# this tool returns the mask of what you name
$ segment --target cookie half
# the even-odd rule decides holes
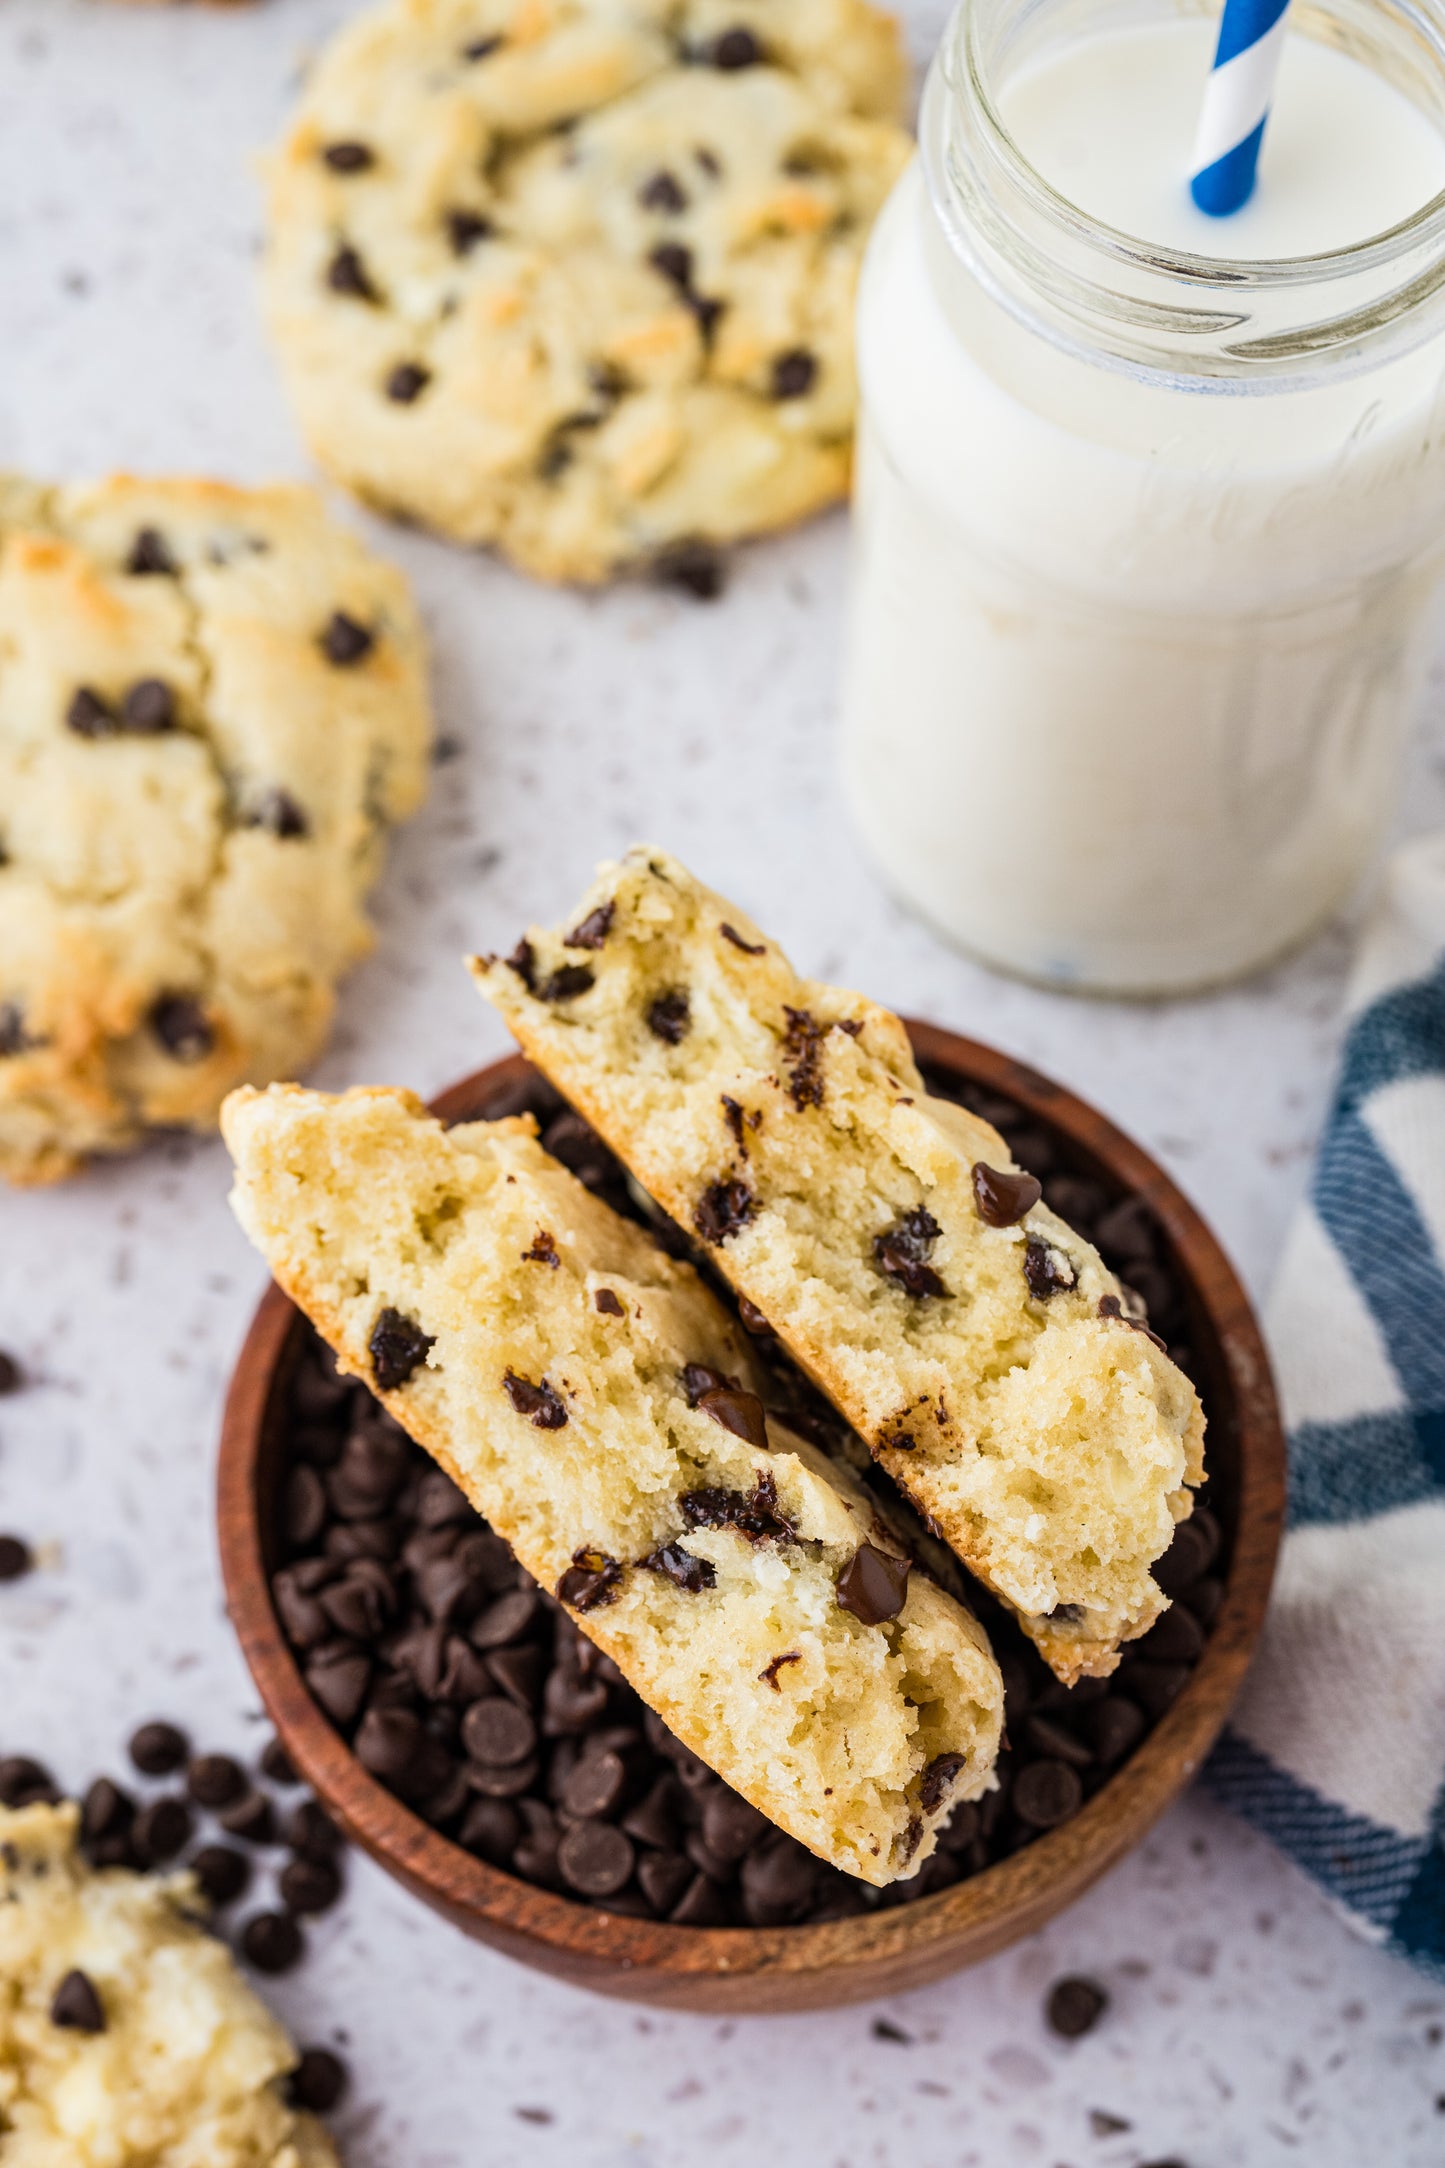
[[[392,0],[347,26],[318,59],[290,133],[270,161],[265,307],[291,395],[312,451],[331,474],[378,506],[472,544],[496,544],[526,570],[553,580],[597,581],[640,561],[694,565],[697,549],[795,522],[846,491],[854,417],[852,297],[867,232],[911,146],[898,122],[907,74],[894,21],[860,0]]]
[[[282,1285],[334,1348],[342,1367],[362,1378],[688,1747],[779,1827],[838,1868],[880,1886],[918,1871],[954,1803],[991,1788],[1002,1719],[1003,1682],[973,1617],[910,1563],[854,1481],[763,1407],[764,1381],[740,1331],[690,1266],[673,1261],[541,1148],[530,1117],[446,1129],[405,1092],[356,1090],[337,1098],[277,1085],[230,1098],[222,1122],[238,1171],[233,1206]]]
[[[293,1073],[316,1055],[330,1025],[337,979],[372,943],[364,906],[389,826],[415,812],[425,791],[430,731],[420,624],[404,580],[330,520],[309,490],[125,479],[51,492],[17,480],[0,484],[0,1175],[22,1184],[66,1176],[89,1154],[126,1149],[151,1125],[209,1126],[233,1085]]]
[[[1167,1605],[1151,1573],[1203,1477],[1203,1416],[1193,1387],[1146,1331],[1095,1250],[1048,1209],[988,1123],[927,1093],[899,1019],[857,995],[798,978],[776,944],[666,854],[645,848],[606,868],[562,930],[531,932],[510,958],[475,961],[476,981],[538,1066],[750,1302],[969,1568],[1008,1603],[1062,1681],[1112,1672],[1121,1642],[1145,1632]]]

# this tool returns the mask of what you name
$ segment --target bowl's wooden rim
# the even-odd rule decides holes
[[[262,1699],[297,1770],[352,1839],[401,1882],[467,1931],[532,1965],[604,1991],[685,2007],[744,2010],[809,2008],[896,1991],[974,1962],[1042,1924],[1127,1853],[1196,1773],[1239,1690],[1261,1627],[1272,1578],[1284,1508],[1284,1442],[1265,1347],[1247,1296],[1210,1229],[1156,1162],[1095,1109],[1037,1071],[989,1047],[922,1023],[907,1025],[920,1060],[1008,1097],[1082,1147],[1152,1204],[1209,1316],[1236,1402],[1240,1481],[1235,1542],[1223,1600],[1206,1649],[1182,1694],[1136,1752],[1073,1820],[987,1872],[913,1905],[823,1925],[778,1929],[691,1929],[611,1914],[534,1887],[475,1858],[427,1825],[367,1773],[312,1700],[274,1612],[264,1563],[257,1505],[258,1469],[273,1382],[299,1322],[297,1310],[274,1285],[260,1303],[236,1364],[225,1410],[218,1468],[219,1541],[229,1612]],[[527,1071],[515,1055],[464,1079],[433,1102],[438,1115],[455,1120]]]

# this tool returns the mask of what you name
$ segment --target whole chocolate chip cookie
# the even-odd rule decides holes
[[[899,119],[906,69],[893,20],[855,0],[390,0],[340,33],[311,74],[300,113],[272,161],[265,303],[291,392],[312,449],[331,473],[374,503],[470,543],[494,544],[542,578],[598,581],[631,564],[654,563],[703,592],[707,547],[801,519],[846,490],[855,402],[851,325],[854,280],[870,225],[910,149]]]
[[[424,791],[430,729],[419,624],[404,581],[330,521],[307,489],[240,490],[205,481],[117,481],[52,491],[0,479],[0,1176],[23,1184],[63,1178],[89,1154],[126,1149],[151,1125],[207,1127],[235,1083],[292,1074],[315,1055],[327,1034],[338,977],[371,943],[363,899],[378,869],[385,828],[416,810]]]

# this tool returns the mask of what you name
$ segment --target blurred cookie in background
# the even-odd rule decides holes
[[[66,1177],[89,1155],[128,1149],[152,1126],[209,1127],[234,1084],[295,1074],[325,1043],[340,975],[372,945],[365,904],[390,826],[416,812],[425,790],[431,731],[420,623],[404,579],[331,520],[306,488],[239,489],[208,481],[119,479],[60,490],[0,479],[0,1177],[28,1184]]]
[[[471,544],[495,544],[525,570],[548,579],[592,582],[648,565],[701,591],[715,584],[709,550],[803,518],[847,491],[855,406],[851,307],[869,226],[908,155],[905,58],[893,19],[856,0],[391,0],[346,27],[319,58],[288,136],[270,160],[265,306],[292,399],[312,451],[331,474],[377,506]]]

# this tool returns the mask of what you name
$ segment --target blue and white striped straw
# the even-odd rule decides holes
[[[1225,216],[1239,209],[1253,192],[1259,153],[1285,33],[1286,0],[1225,0],[1216,52],[1207,87],[1195,146],[1191,193],[1198,208],[1212,216]]]

